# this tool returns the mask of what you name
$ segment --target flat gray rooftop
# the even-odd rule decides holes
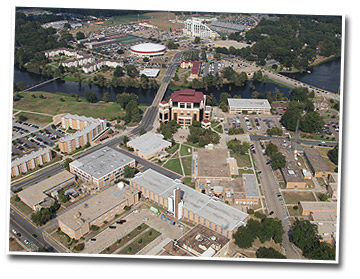
[[[319,171],[320,172],[324,171],[325,172],[330,171],[330,169],[328,165],[320,153],[318,149],[314,148],[304,148],[305,155],[315,172]]]
[[[74,167],[75,167],[97,179],[99,179],[106,175],[123,167],[135,161],[134,159],[109,147],[105,147],[91,153],[91,154],[85,156],[70,163]]]
[[[242,174],[245,191],[246,196],[259,196],[258,188],[257,185],[256,178],[254,174],[249,174],[243,173],[245,174]]]
[[[233,231],[237,227],[242,224],[249,215],[220,201],[213,199],[206,195],[199,192],[192,188],[167,177],[151,169],[149,169],[142,173],[138,173],[131,181],[155,193],[159,194],[162,198],[166,199],[173,194],[174,189],[178,187],[183,191],[183,196],[184,208],[216,224],[229,231]]]
[[[228,98],[228,103],[230,108],[234,108],[249,109],[271,109],[271,107],[267,99],[244,99]]]
[[[142,155],[148,156],[154,153],[159,152],[165,148],[171,146],[171,142],[164,140],[163,139],[163,135],[150,132],[148,132],[128,142],[127,145],[132,147],[135,149],[139,150],[139,153],[144,154]]]

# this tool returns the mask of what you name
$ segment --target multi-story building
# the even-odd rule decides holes
[[[121,61],[118,61],[106,59],[104,59],[94,62],[93,60],[92,63],[83,66],[82,69],[84,72],[85,73],[89,73],[94,72],[100,69],[101,67],[106,66],[110,67],[111,68],[115,68],[118,66],[123,67],[124,65],[125,64]]]
[[[313,176],[318,177],[329,177],[327,176],[331,173],[329,167],[327,163],[320,153],[318,149],[314,148],[304,148],[304,154],[309,164],[311,170],[313,174]]]
[[[130,181],[130,186],[134,187],[141,192],[141,195],[167,210],[169,214],[171,214],[178,220],[182,219],[196,224],[200,224],[211,229],[230,239],[239,226],[244,226],[249,215],[239,210],[224,203],[217,198],[207,196],[183,184],[177,179],[173,180],[151,169],[147,169],[145,172],[136,174]]]
[[[46,163],[51,161],[52,157],[50,148],[43,148],[45,149],[40,149],[31,153],[28,154],[20,158],[18,158],[11,162],[11,176],[13,177],[18,176],[29,171],[34,169],[38,166],[40,166]]]
[[[135,167],[135,160],[127,156],[120,152],[108,147],[104,147],[100,149],[95,151],[90,154],[80,158],[74,161],[69,164],[70,172],[74,174],[83,181],[94,184],[96,187],[94,188],[102,188],[109,185],[113,181],[118,179],[124,174],[125,166]]]
[[[172,93],[169,102],[163,101],[159,104],[159,120],[162,122],[166,122],[172,120],[176,120],[177,123],[184,127],[192,125],[193,121],[200,121],[204,119],[210,119],[211,115],[211,107],[207,108],[206,103],[206,96],[201,92],[196,91],[193,89],[182,89]]]
[[[66,129],[71,128],[79,131],[61,138],[58,142],[58,146],[61,152],[65,153],[69,153],[73,151],[77,148],[82,147],[89,143],[93,142],[106,128],[106,119],[104,118],[97,119],[90,117],[81,116],[69,114],[62,115],[61,122],[62,128]]]
[[[260,114],[269,115],[270,113],[271,107],[267,99],[243,99],[229,98],[228,101],[229,109],[229,113],[232,114]]]
[[[124,210],[124,206],[131,206],[139,202],[139,191],[127,185],[121,188],[114,186],[110,187],[89,199],[85,202],[78,205],[63,214],[57,218],[60,230],[73,239],[79,239],[91,231],[91,226],[100,226],[109,221],[115,218],[116,215],[120,215]]]
[[[214,31],[205,24],[204,24],[202,19],[198,18],[190,18],[192,19],[187,19],[184,23],[185,25],[183,31],[184,35],[186,36],[195,37],[206,38],[210,38],[214,39],[214,38],[219,36],[219,34],[218,33]]]

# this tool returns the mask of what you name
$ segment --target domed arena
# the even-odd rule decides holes
[[[166,46],[160,44],[148,43],[143,43],[141,44],[135,45],[130,47],[130,51],[134,54],[138,55],[139,56],[157,56],[165,54]]]

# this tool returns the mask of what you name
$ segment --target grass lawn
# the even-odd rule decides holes
[[[16,115],[17,118],[21,117],[19,116],[21,115],[26,117],[28,119],[25,121],[33,124],[43,125],[46,125],[52,122],[53,120],[51,116],[41,115],[32,113],[22,112]]]
[[[149,227],[147,225],[143,223],[141,225],[133,230],[125,236],[119,240],[118,240],[108,247],[101,252],[100,254],[110,254],[112,253],[122,246],[129,242],[140,234]]]
[[[138,236],[133,242],[123,249],[117,254],[120,254],[134,255],[137,253],[159,236],[161,235],[161,233],[152,228],[149,231],[145,232],[141,235]]]
[[[312,192],[310,191],[283,191],[282,193],[287,204],[298,204],[299,201],[316,201],[314,196]]]
[[[166,150],[169,154],[173,154],[175,152],[179,149],[179,145],[177,142],[175,145]]]
[[[190,181],[192,180],[191,179],[193,178],[189,177],[184,177],[183,182],[184,184],[194,189],[195,189],[195,183]]]
[[[240,155],[242,154],[235,153],[231,151],[230,152],[230,156],[235,158],[237,162],[238,167],[247,167],[251,168],[251,162],[248,154]]]
[[[192,154],[192,147],[184,145],[182,145],[180,150],[180,154],[181,156],[190,155]]]
[[[20,200],[21,201],[15,201],[15,196],[10,199],[11,204],[14,205],[17,209],[23,213],[28,216],[34,212],[32,209]]]
[[[185,175],[187,176],[191,176],[192,170],[191,171],[192,165],[192,157],[184,157],[180,159],[182,159],[182,162]]]
[[[30,92],[20,93],[24,97],[20,100],[13,103],[14,109],[31,111],[55,115],[63,113],[68,113],[97,118],[103,117],[110,119],[124,115],[125,111],[121,108],[119,104],[111,102],[107,103],[102,102],[94,103],[88,103],[84,98],[80,97],[81,102],[76,101],[76,99],[69,94],[63,93],[54,93],[42,92],[36,91],[38,92]],[[46,99],[39,98],[40,93],[44,95]],[[37,98],[30,97],[33,93]],[[64,99],[65,101],[60,101],[60,98]],[[144,106],[139,107],[144,110]]]
[[[222,125],[220,125],[216,127],[215,126],[214,130],[219,133],[223,133],[223,130]]]
[[[252,169],[243,170],[245,169],[239,169],[238,172],[239,172],[239,176],[242,176],[243,173],[255,174],[254,173]]]
[[[287,206],[288,211],[291,217],[292,216],[300,216],[300,212],[298,208],[296,211],[293,207],[294,206]]]
[[[172,159],[168,161],[164,166],[163,164],[163,167],[173,171],[181,175],[183,175],[180,163],[180,159],[178,158],[174,159]]]
[[[9,251],[15,251],[13,252],[20,251],[25,251],[23,247],[12,237],[10,237],[9,242]]]

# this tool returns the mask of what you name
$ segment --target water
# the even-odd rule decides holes
[[[125,92],[134,93],[138,95],[138,103],[143,104],[150,105],[152,102],[157,90],[151,89],[147,90],[130,88],[102,88],[95,85],[83,84],[81,86],[76,82],[57,80],[36,88],[33,91],[43,91],[55,93],[59,92],[72,94],[73,93],[85,98],[85,93],[89,91],[96,93],[98,100],[102,100],[104,93],[110,93],[110,101],[116,101],[116,95]],[[341,59],[334,59],[334,60],[324,63],[311,69],[311,73],[295,74],[285,74],[288,76],[308,84],[334,92],[338,92],[340,85]],[[251,98],[254,91],[261,93],[273,92],[277,89],[285,97],[289,96],[290,89],[276,84],[263,82],[259,83],[247,82],[245,86],[241,87],[235,87],[229,88],[229,85],[224,85],[221,89],[211,88],[203,93],[210,95],[212,92],[219,103],[220,95],[223,92],[229,92],[232,96],[239,95],[243,98]],[[14,69],[14,79],[15,83],[22,81],[27,89],[48,79],[39,75],[15,68]],[[168,89],[165,95],[165,100],[169,97],[173,91]]]
[[[287,73],[282,73],[287,76],[322,89],[330,91],[336,93],[340,90],[341,70],[341,58],[337,59],[334,59],[314,67],[310,71],[312,73],[297,73],[293,74]]]

